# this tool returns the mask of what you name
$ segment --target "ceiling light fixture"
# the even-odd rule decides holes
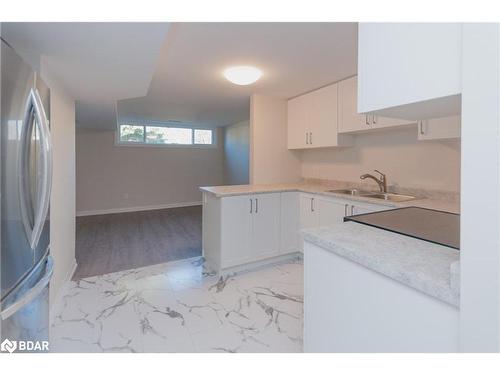
[[[262,77],[262,72],[258,69],[254,67],[250,66],[236,66],[228,68],[224,71],[224,75],[226,79],[235,84],[240,85],[248,85],[253,83]]]

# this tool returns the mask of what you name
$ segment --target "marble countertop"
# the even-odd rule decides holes
[[[213,194],[219,198],[230,196],[253,194],[260,194],[276,192],[290,192],[294,191],[308,193],[325,195],[330,197],[387,206],[391,208],[414,206],[439,210],[455,213],[460,213],[459,203],[458,199],[444,199],[443,195],[439,196],[434,195],[421,190],[413,194],[416,196],[429,197],[403,202],[393,202],[380,199],[334,193],[327,191],[334,189],[341,189],[346,187],[346,183],[325,185],[327,184],[302,182],[300,183],[253,185],[232,185],[220,186],[200,187],[201,191]]]
[[[447,303],[459,307],[459,251],[451,248],[353,222],[347,222],[337,225],[303,230],[304,240],[316,245],[413,288]]]

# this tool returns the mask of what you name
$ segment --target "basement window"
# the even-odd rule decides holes
[[[146,145],[169,146],[198,146],[202,147],[211,146],[215,146],[215,135],[213,129],[203,129],[197,128],[168,126],[152,125],[122,124],[119,127],[117,137],[117,143],[121,145]]]

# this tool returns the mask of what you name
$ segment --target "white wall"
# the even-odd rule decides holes
[[[246,120],[224,128],[224,184],[226,185],[249,184],[249,121]]]
[[[260,95],[252,95],[250,107],[250,183],[255,184],[259,184],[293,182],[300,180],[300,161],[296,152],[287,149],[287,101],[284,99]]]
[[[400,129],[387,129],[375,132],[355,135],[353,147],[316,149],[296,151],[287,151],[286,122],[286,101],[278,98],[253,95],[251,102],[250,139],[250,183],[269,183],[292,182],[302,178],[313,178],[359,182],[359,175],[378,169],[387,174],[389,185],[413,188],[421,188],[460,192],[460,140],[418,141],[416,125]]]
[[[50,287],[50,299],[51,309],[66,281],[70,279],[76,267],[75,252],[75,101],[58,82],[52,75],[48,66],[42,58],[41,65],[41,74],[42,78],[50,88],[50,120],[53,154],[53,176],[50,213],[51,231],[51,254],[54,259],[54,272]]]
[[[115,132],[89,129],[78,129],[76,136],[77,195],[76,199],[77,213],[84,214],[112,211],[143,209],[201,203],[201,196],[198,186],[223,184],[223,146],[219,130],[218,135],[218,146],[214,148],[182,148],[151,146],[115,146]]]
[[[338,148],[331,148],[301,151],[301,177],[360,182],[359,175],[366,173],[371,173],[374,169],[378,169],[387,174],[389,186],[395,184],[406,187],[453,191],[460,192],[460,140],[428,141],[417,141],[417,129],[413,126],[399,130],[392,129],[372,133],[355,135],[354,147]]]
[[[461,207],[461,257],[460,348],[462,352],[500,352],[500,239],[499,234],[500,218],[500,24],[471,24],[463,25],[462,104],[462,184]]]

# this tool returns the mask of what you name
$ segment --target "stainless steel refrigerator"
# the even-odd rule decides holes
[[[48,288],[53,269],[53,263],[50,253],[50,234],[49,207],[51,187],[52,167],[50,133],[48,120],[50,101],[49,89],[28,64],[27,65],[3,39],[1,45],[1,106],[0,161],[1,183],[0,187],[1,223],[0,233],[1,247],[1,273],[0,328],[1,342],[7,339],[11,342],[48,340]]]

